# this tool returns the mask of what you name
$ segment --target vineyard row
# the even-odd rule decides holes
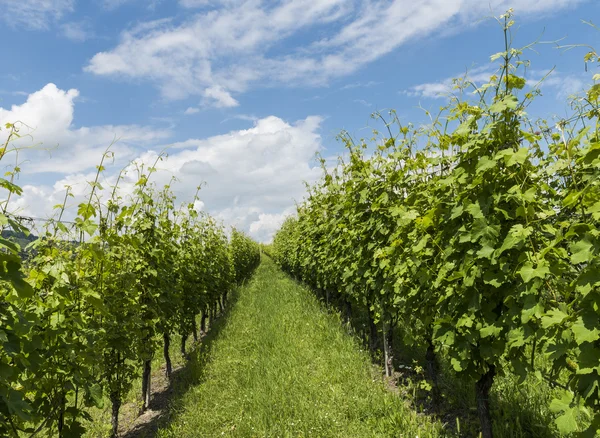
[[[523,74],[529,63],[521,59],[522,51],[508,45],[491,59],[500,62],[499,70],[481,87],[464,78],[456,80],[450,102],[427,125],[415,126],[401,122],[393,111],[388,121],[378,113],[374,116],[385,123],[384,138],[373,145],[341,135],[347,151],[332,168],[323,161],[323,178],[311,187],[295,218],[288,219],[276,235],[271,251],[280,267],[328,296],[340,295],[349,312],[358,311],[369,314],[371,334],[382,338],[386,375],[393,374],[392,335],[398,326],[404,337],[427,348],[429,376],[435,389],[437,354],[448,358],[455,372],[473,381],[483,438],[492,437],[489,395],[495,377],[507,372],[549,380],[562,389],[549,407],[555,413],[558,432],[591,437],[600,435],[600,84],[594,84],[584,95],[571,99],[572,116],[555,124],[530,119],[525,111],[541,91],[526,81]],[[502,17],[507,43],[513,21],[509,13]],[[586,54],[587,63],[598,63],[596,52]],[[538,356],[544,355],[546,367],[540,370]]]
[[[41,432],[51,436],[78,437],[85,432],[90,406],[102,407],[106,394],[112,406],[112,435],[118,434],[120,406],[135,380],[142,377],[142,409],[147,408],[150,398],[152,357],[163,342],[167,376],[171,378],[172,368],[169,347],[173,333],[181,335],[181,352],[186,355],[186,339],[191,335],[198,337],[197,318],[204,332],[207,315],[213,318],[226,303],[228,291],[249,276],[260,261],[259,245],[235,229],[228,238],[224,228],[208,215],[196,210],[197,194],[191,203],[176,209],[170,184],[159,191],[148,181],[156,167],[130,166],[128,170],[137,173],[135,186],[129,196],[120,195],[119,180],[111,190],[104,189],[99,181],[111,152],[106,152],[88,194],[79,205],[76,217],[70,223],[62,220],[72,192],[68,187],[63,204],[56,206],[56,218],[47,222],[39,237],[22,249],[9,235],[29,236],[25,219],[10,212],[10,201],[23,192],[14,182],[19,171],[18,164],[0,184],[7,195],[1,206],[0,271],[0,436],[33,436]],[[12,142],[18,137],[18,125],[7,124],[8,138],[0,153],[0,159],[19,150]]]

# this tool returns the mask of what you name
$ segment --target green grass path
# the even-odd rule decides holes
[[[158,432],[159,437],[394,437],[439,436],[439,426],[410,410],[398,395],[385,390],[380,378],[375,376],[369,357],[352,337],[345,333],[337,316],[325,312],[310,292],[283,274],[269,258],[264,259],[250,282],[242,287],[222,329],[211,346],[210,355],[201,373],[200,382],[185,393],[169,425]]]

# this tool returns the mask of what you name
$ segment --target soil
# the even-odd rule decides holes
[[[168,379],[165,374],[165,367],[163,366],[152,374],[152,394],[149,407],[137,417],[132,418],[130,414],[135,414],[135,410],[128,409],[130,418],[126,419],[124,414],[124,416],[120,430],[120,436],[127,438],[136,438],[149,437],[155,434],[160,423],[160,418],[167,413],[169,399],[172,392],[172,388]],[[184,367],[179,366],[173,368],[174,377],[178,371]]]
[[[186,364],[174,364],[173,365],[171,381],[166,376],[166,364],[152,371],[151,390],[151,398],[149,406],[144,412],[140,412],[141,407],[141,403],[129,403],[122,406],[121,410],[119,430],[119,437],[124,438],[147,438],[154,437],[158,429],[168,415],[170,406],[170,402],[175,392],[174,388],[176,383],[185,369]],[[206,335],[202,334],[198,343],[189,343],[192,349],[200,348],[202,338]]]

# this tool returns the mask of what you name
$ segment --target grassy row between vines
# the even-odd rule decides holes
[[[225,315],[210,325],[207,335],[191,352],[190,362],[184,359],[179,350],[180,337],[173,338],[171,356],[177,375],[167,390],[168,403],[163,406],[151,404],[150,409],[163,411],[147,422],[138,420],[141,379],[136,380],[124,404],[121,437],[136,438],[155,436],[158,427],[158,437],[193,437],[232,436],[242,437],[319,436],[329,437],[362,436],[400,437],[477,436],[477,421],[474,397],[467,383],[452,374],[449,363],[441,361],[440,385],[445,396],[441,405],[433,407],[424,372],[424,350],[400,343],[395,344],[398,372],[393,380],[382,381],[380,365],[375,365],[358,337],[349,335],[341,313],[319,301],[312,292],[280,272],[269,258],[265,256],[253,281],[234,292]],[[515,376],[507,375],[498,379],[492,390],[495,435],[499,437],[553,437],[556,433],[547,404],[554,394],[550,386],[531,378],[520,384]],[[106,397],[104,409],[94,409],[85,437],[110,437],[110,402]],[[153,381],[160,381],[164,368],[162,353],[157,350],[153,362]],[[166,395],[154,393],[154,399]]]
[[[449,357],[439,356],[438,384],[440,391],[440,400],[434,400],[431,386],[426,371],[426,350],[421,346],[404,342],[412,328],[407,326],[400,326],[395,329],[394,359],[394,367],[397,371],[392,378],[384,380],[388,389],[405,401],[412,411],[434,423],[442,426],[432,436],[478,437],[480,432],[475,397],[468,379],[457,375],[453,372]],[[559,390],[547,382],[541,382],[537,377],[530,375],[522,383],[517,375],[507,373],[497,378],[490,394],[492,402],[493,430],[494,436],[500,438],[523,438],[528,437],[547,438],[561,436],[554,423],[556,416],[548,407],[552,399],[558,396]],[[368,343],[361,334],[367,324],[366,317],[357,312],[349,322],[344,315],[344,308],[334,301],[328,302],[311,290],[311,299],[320,301],[321,311],[326,311],[335,322],[352,336],[359,351],[368,351]],[[383,375],[383,356],[380,349],[370,353],[375,379],[380,379]],[[547,366],[543,357],[537,356],[538,368]],[[388,436],[406,436],[392,433]],[[267,246],[265,250],[268,254],[271,248]]]
[[[239,296],[212,347],[209,359],[198,357],[207,365],[193,367],[200,383],[185,393],[173,407],[171,414],[172,421],[158,432],[158,437],[315,437],[434,437],[446,435],[441,423],[412,410],[407,399],[386,389],[379,370],[373,366],[369,355],[355,338],[348,335],[336,314],[327,312],[308,289],[299,285],[280,271],[270,259],[265,257],[252,280],[238,292]]]

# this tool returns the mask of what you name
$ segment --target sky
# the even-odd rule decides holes
[[[593,83],[594,66],[586,71],[583,58],[588,49],[580,45],[600,46],[600,32],[582,21],[599,22],[600,2],[588,0],[86,0],[0,0],[0,124],[21,121],[19,185],[24,189],[22,197],[11,201],[9,209],[23,215],[45,218],[54,215],[53,206],[63,200],[67,184],[75,194],[66,217],[87,190],[104,150],[116,139],[101,182],[110,187],[120,170],[133,161],[150,163],[165,148],[169,157],[159,163],[155,181],[159,186],[176,177],[173,187],[179,202],[188,202],[202,183],[199,206],[229,226],[236,226],[260,242],[268,242],[285,217],[293,213],[306,192],[306,185],[322,175],[316,153],[331,159],[344,151],[336,137],[342,130],[357,138],[369,138],[373,128],[382,128],[369,115],[395,109],[402,122],[425,123],[424,109],[435,111],[446,101],[451,78],[467,74],[475,81],[485,82],[495,67],[489,56],[504,49],[502,29],[493,18],[514,7],[516,24],[512,31],[515,48],[539,41],[524,57],[532,62],[527,77],[532,82],[552,70],[542,87],[543,96],[528,110],[535,117],[559,118],[568,114],[568,97]],[[5,172],[16,163],[14,156],[6,156],[1,164]],[[124,191],[133,184],[135,176],[130,172],[123,183]],[[5,141],[7,130],[0,131],[0,141]]]

